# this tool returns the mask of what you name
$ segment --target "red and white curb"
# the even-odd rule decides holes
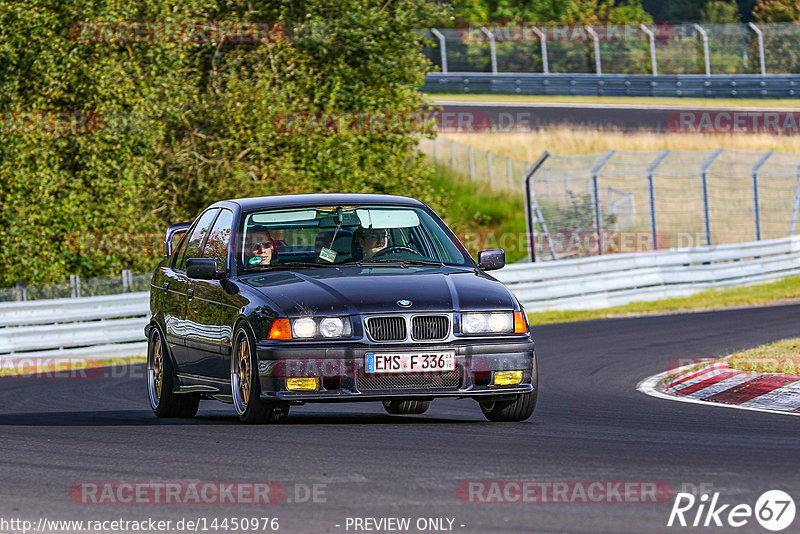
[[[655,397],[686,402],[708,404],[750,410],[793,415],[800,415],[800,376],[783,374],[746,372],[730,368],[726,357],[699,367],[695,364],[689,365],[652,376],[641,381],[637,386],[637,390]]]

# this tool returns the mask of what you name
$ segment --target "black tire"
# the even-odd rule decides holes
[[[235,411],[242,422],[250,424],[283,422],[288,416],[289,410],[289,403],[266,403],[261,401],[261,390],[258,372],[258,363],[254,340],[248,330],[241,325],[236,329],[235,340],[231,355],[231,392]]]
[[[181,394],[175,393],[176,379],[168,347],[164,341],[158,328],[153,326],[148,344],[147,366],[146,373],[148,396],[151,408],[156,416],[162,418],[191,418],[195,416],[199,406],[200,396],[196,394]]]
[[[532,416],[536,405],[538,390],[532,392],[518,395],[516,399],[497,401],[492,400],[480,402],[480,406],[484,415],[489,421],[496,422],[517,422],[526,420]]]
[[[391,400],[387,401],[381,401],[387,413],[394,415],[417,415],[425,413],[428,409],[431,402],[423,400]]]

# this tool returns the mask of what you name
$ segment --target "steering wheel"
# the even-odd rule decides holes
[[[373,258],[379,257],[388,254],[396,252],[409,252],[419,256],[421,254],[416,250],[410,247],[398,245],[383,248],[374,254]]]

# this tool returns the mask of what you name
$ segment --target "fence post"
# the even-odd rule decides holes
[[[71,298],[80,298],[81,294],[80,287],[80,277],[77,275],[70,275],[70,286]]]
[[[488,150],[487,154],[487,158],[488,176],[490,186],[494,185],[493,184],[493,163],[492,152]]]
[[[545,150],[535,163],[528,169],[523,179],[523,183],[525,188],[525,209],[529,262],[536,262],[535,249],[536,244],[535,237],[535,224],[533,220],[532,198],[530,180],[536,172],[543,164],[550,154]]]
[[[481,27],[481,30],[488,39],[489,37],[490,45],[490,52],[492,71],[493,74],[497,74],[497,62],[495,36],[492,32],[485,27]]]
[[[797,182],[795,195],[791,223],[789,236],[793,236],[797,218],[798,211],[800,208],[800,166],[798,166],[796,171],[797,177]]]
[[[541,45],[541,49],[543,68],[543,74],[549,74],[549,64],[546,38],[546,34],[536,26],[532,26],[531,30],[539,37]]]
[[[20,281],[15,283],[15,301],[27,301],[27,296],[26,285],[24,281]]]
[[[475,169],[474,158],[474,148],[471,144],[468,149],[469,157],[469,176],[471,181],[474,180]]]
[[[456,158],[455,141],[451,140],[450,144],[451,152],[451,166],[454,170],[456,166]]]
[[[725,150],[721,148],[716,150],[715,150],[708,160],[703,165],[701,171],[702,186],[703,198],[704,216],[706,236],[706,244],[711,246],[712,242],[708,196],[708,190],[707,179],[708,169],[720,155]]]
[[[121,275],[123,287],[123,292],[130,292],[132,289],[132,272],[129,270],[122,270]]]
[[[653,250],[658,250],[657,223],[655,204],[654,181],[654,174],[656,169],[672,151],[670,149],[666,149],[655,159],[647,169],[648,177],[649,200],[650,208],[650,221],[653,246]]]
[[[616,152],[616,150],[609,150],[591,170],[594,207],[594,213],[595,225],[598,241],[598,255],[603,255],[603,250],[602,225],[601,219],[599,198],[598,177],[599,172]]]
[[[711,73],[710,66],[710,61],[708,39],[708,34],[700,25],[695,23],[694,26],[695,28],[700,34],[703,41],[705,69],[705,73],[708,77]]]
[[[648,36],[650,48],[651,63],[652,75],[654,76],[658,75],[657,64],[657,60],[655,44],[655,37],[653,32],[644,24],[640,24],[640,27],[647,36]]]
[[[595,62],[596,69],[596,73],[598,76],[602,75],[602,70],[600,52],[599,36],[591,26],[587,25],[586,24],[585,28],[590,35],[592,36],[594,44]]]
[[[753,22],[749,22],[748,26],[756,33],[758,42],[759,50],[760,67],[761,75],[766,75],[765,60],[765,53],[763,36],[763,32]]]
[[[760,169],[775,152],[773,149],[764,155],[755,165],[752,170],[753,201],[754,205],[754,216],[756,240],[761,240],[761,228],[759,198],[758,177],[758,173]]]
[[[431,32],[438,38],[440,44],[440,48],[442,68],[442,73],[448,73],[447,59],[446,46],[446,41],[445,37],[439,30],[435,28],[431,28]]]
[[[513,190],[513,178],[512,161],[510,157],[506,158],[507,167],[507,171],[508,185],[510,190]]]

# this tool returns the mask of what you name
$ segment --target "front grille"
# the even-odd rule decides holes
[[[461,374],[458,366],[455,370],[442,373],[428,374],[377,375],[359,376],[357,382],[357,387],[360,391],[381,390],[402,390],[436,388],[457,388],[461,386]]]
[[[449,320],[447,316],[415,316],[412,320],[412,338],[415,340],[441,340],[447,337],[449,330]]]
[[[367,319],[367,326],[369,337],[375,341],[400,341],[405,340],[407,336],[405,319],[400,315],[395,317],[376,317]]]

